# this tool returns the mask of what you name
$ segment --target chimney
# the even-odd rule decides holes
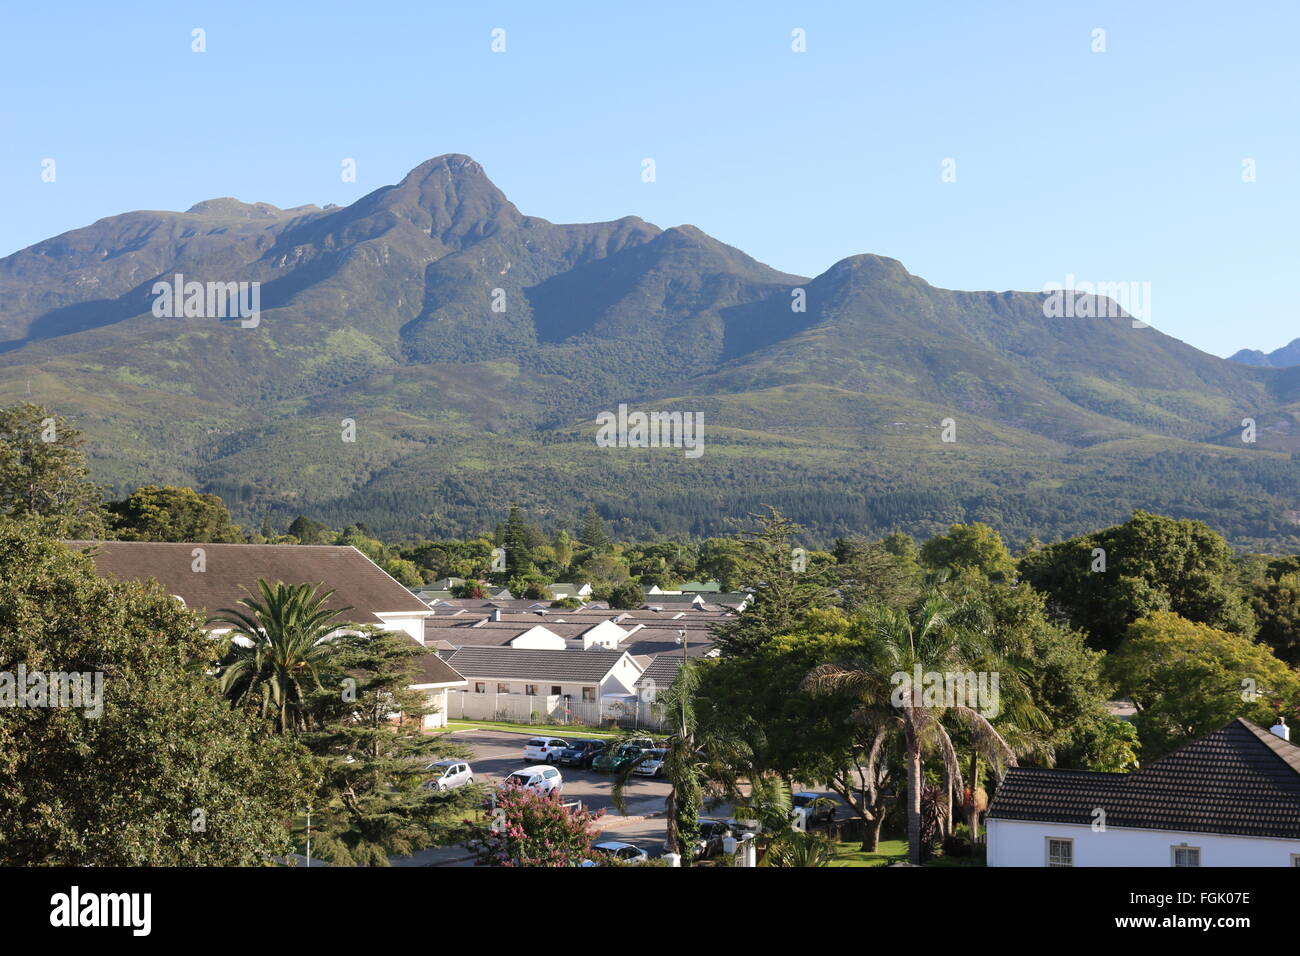
[[[1284,718],[1279,717],[1278,723],[1269,729],[1273,734],[1286,741],[1290,741],[1290,729],[1286,723]]]

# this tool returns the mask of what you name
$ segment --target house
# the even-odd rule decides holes
[[[704,607],[705,601],[700,594],[685,594],[659,593],[652,596],[648,595],[646,600],[642,607],[646,609],[686,609]]]
[[[226,608],[236,608],[241,599],[258,593],[257,580],[295,584],[307,583],[334,590],[327,606],[339,610],[350,607],[340,618],[350,623],[375,625],[406,634],[422,644],[425,619],[435,612],[356,548],[344,546],[98,541],[69,541],[64,543],[73,550],[91,550],[96,572],[102,577],[139,581],[156,580],[169,593],[207,618]]]
[[[410,690],[423,691],[436,711],[425,716],[423,724],[426,729],[447,727],[448,691],[453,688],[462,689],[467,685],[466,679],[433,650],[415,659],[420,671],[415,683],[410,685]]]
[[[526,721],[536,716],[558,720],[582,720],[593,725],[605,717],[636,707],[636,684],[643,670],[632,656],[623,651],[594,648],[590,650],[569,649],[559,650],[523,649],[505,646],[463,646],[442,658],[468,681],[464,692],[448,698],[452,715],[476,719],[506,718]]]
[[[585,598],[591,595],[592,589],[590,584],[584,583],[580,585],[574,583],[559,582],[547,585],[546,590],[551,600],[559,600],[567,598]]]
[[[1149,867],[1300,866],[1300,747],[1289,741],[1289,728],[1282,722],[1269,731],[1241,718],[1130,774],[1036,768],[1011,768],[995,793],[987,818],[988,866],[1073,866]]]
[[[642,669],[629,654],[621,651],[600,649],[584,650],[569,649],[559,650],[525,649],[506,646],[464,646],[443,658],[468,681],[467,691],[472,694],[512,694],[528,696],[553,696],[592,701],[604,696],[626,697],[633,694]]]
[[[681,585],[679,591],[682,593],[702,593],[707,594],[711,593],[716,594],[722,592],[722,585],[717,581],[700,582],[698,581],[690,581]]]

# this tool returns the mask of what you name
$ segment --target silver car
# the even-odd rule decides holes
[[[433,775],[423,786],[442,791],[457,788],[474,782],[472,769],[468,763],[458,760],[446,759],[431,763],[424,769]]]

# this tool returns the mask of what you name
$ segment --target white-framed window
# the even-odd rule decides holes
[[[1300,867],[1300,854],[1291,854],[1291,865],[1294,867]]]
[[[498,682],[496,685],[496,692],[498,695],[510,693],[510,684],[506,682]]]
[[[558,685],[552,685],[551,690],[551,696],[562,696],[562,686]]]
[[[1073,839],[1068,838],[1046,837],[1046,866],[1051,867],[1070,867],[1074,866],[1073,849]]]
[[[525,684],[525,688],[524,692],[526,696],[538,696],[538,685],[534,684]]]
[[[597,688],[593,686],[582,687],[582,700],[588,702],[594,702],[596,699],[596,694]]]
[[[486,694],[486,682],[479,681],[474,683],[474,693],[479,694]]]
[[[1197,867],[1201,866],[1200,857],[1200,848],[1181,844],[1172,847],[1172,867]]]

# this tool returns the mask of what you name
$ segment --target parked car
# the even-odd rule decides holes
[[[424,770],[432,774],[431,778],[422,785],[427,788],[443,791],[474,783],[471,765],[462,761],[450,759],[445,759],[430,763]]]
[[[723,849],[723,840],[733,832],[725,821],[706,819],[698,819],[698,835],[695,842],[695,859],[706,859],[721,853]],[[669,852],[668,844],[666,840],[663,845],[665,852]]]
[[[600,740],[583,739],[570,741],[568,746],[561,750],[558,762],[562,765],[590,769],[594,760],[607,748],[607,742]]]
[[[607,748],[592,761],[592,769],[598,772],[620,772],[629,764],[642,754],[644,748],[629,744],[624,744],[613,750]]]
[[[559,758],[562,751],[570,745],[565,739],[552,737],[537,737],[528,740],[524,747],[523,758],[525,762],[538,762],[555,763]]]
[[[633,770],[634,774],[659,778],[663,776],[663,769],[664,761],[667,755],[667,750],[662,749],[644,750],[644,758]]]
[[[829,821],[834,820],[838,809],[838,801],[823,794],[812,792],[800,792],[792,795],[792,802],[794,811],[804,813],[808,823],[813,823],[823,820]]]
[[[600,866],[602,857],[611,857],[628,864],[640,864],[648,861],[649,857],[645,851],[632,844],[616,841],[609,841],[593,844],[591,849],[594,859],[583,860],[582,866]]]
[[[513,786],[523,787],[544,795],[562,792],[563,780],[559,770],[550,766],[543,768],[525,768],[514,771],[508,775],[499,788],[503,789]]]

